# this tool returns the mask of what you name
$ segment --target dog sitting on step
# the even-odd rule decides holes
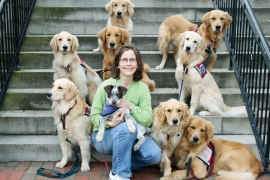
[[[133,133],[136,131],[136,125],[137,127],[138,134],[137,137],[138,141],[134,146],[134,151],[138,150],[143,142],[145,141],[145,139],[144,135],[146,131],[146,128],[137,122],[130,114],[130,110],[126,108],[118,108],[117,106],[120,102],[123,97],[126,93],[128,89],[122,86],[110,85],[104,87],[105,90],[107,94],[106,99],[106,103],[104,106],[100,120],[100,123],[98,133],[96,137],[96,142],[101,142],[103,139],[105,129],[106,121],[111,121],[115,114],[120,111],[125,111],[124,118],[130,132]]]

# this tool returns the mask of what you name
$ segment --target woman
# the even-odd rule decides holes
[[[102,142],[96,142],[95,138],[99,127],[99,121],[104,104],[106,100],[106,94],[104,87],[108,85],[120,85],[129,89],[118,106],[128,108],[137,122],[146,127],[150,126],[153,120],[152,116],[151,97],[147,85],[140,81],[142,79],[143,71],[143,64],[140,53],[136,47],[132,45],[124,45],[119,50],[111,67],[111,78],[100,84],[93,100],[90,118],[94,125],[94,131],[92,135],[92,141],[95,148],[100,154],[112,155],[112,169],[109,176],[110,180],[128,180],[132,175],[131,169],[132,170],[150,165],[159,163],[162,157],[161,150],[154,140],[147,136],[145,136],[146,140],[137,151],[133,151],[133,147],[137,136],[137,131],[134,133],[130,133],[128,127],[124,121],[123,114],[118,113],[113,117],[112,121],[108,122],[106,128]]]

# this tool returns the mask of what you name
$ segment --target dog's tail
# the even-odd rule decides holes
[[[144,63],[144,73],[148,74],[149,70],[150,70],[150,66],[148,64]]]
[[[232,107],[224,105],[225,112],[222,113],[225,115],[234,115],[232,116],[241,115],[246,115],[247,117],[247,111],[245,106]]]
[[[216,177],[216,180],[254,180],[256,179],[255,175],[250,172],[246,172],[232,171],[227,171],[226,173],[222,173],[220,176]],[[219,173],[221,171],[218,171],[218,175]]]

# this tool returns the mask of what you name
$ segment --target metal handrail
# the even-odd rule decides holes
[[[270,174],[270,171],[268,166],[270,161],[269,157],[270,129],[270,103],[269,99],[270,93],[270,76],[269,72],[270,68],[270,49],[268,44],[248,0],[212,0],[215,8],[228,12],[232,16],[233,21],[226,34],[225,38],[224,38],[230,54],[230,69],[234,70],[236,75],[243,99],[248,113],[248,117],[250,122],[264,169],[264,174]]]
[[[26,30],[28,26],[32,12],[36,2],[36,0],[2,0],[0,3],[0,18],[1,16],[0,23],[0,91],[0,110],[2,106],[6,95],[6,94],[13,72],[15,68],[19,71],[19,54],[22,44],[22,42],[25,36]]]

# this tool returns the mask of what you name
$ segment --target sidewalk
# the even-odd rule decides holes
[[[61,169],[59,168],[54,168],[55,162],[9,162],[7,163],[0,163],[0,180],[53,180],[53,178],[47,178],[40,176],[36,174],[37,170],[41,167],[51,169],[53,168],[57,170],[62,173],[66,172],[73,166],[73,162],[69,162],[67,166]],[[101,163],[91,162],[91,168],[90,172],[83,173],[79,170],[76,174],[63,179],[66,180],[108,180],[108,173],[105,165]],[[150,167],[133,173],[133,177],[132,180],[159,180],[162,175],[159,171],[159,169],[154,167]],[[259,180],[270,180],[270,177],[262,176],[256,179]],[[205,179],[206,180],[214,180],[214,174],[213,176]],[[109,165],[109,170],[111,168]]]

